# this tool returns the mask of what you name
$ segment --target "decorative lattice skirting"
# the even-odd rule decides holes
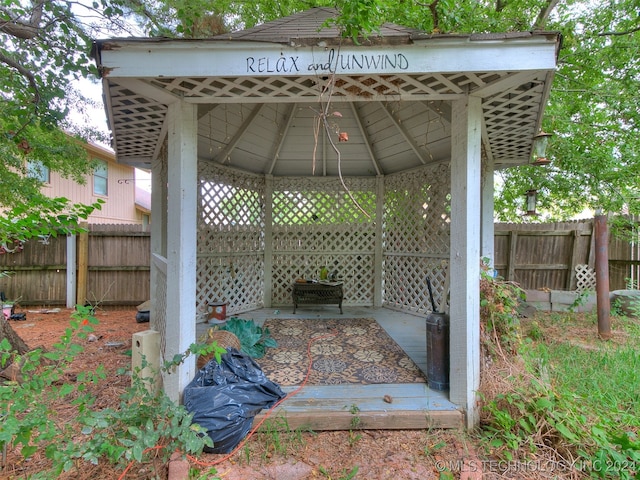
[[[596,281],[595,270],[587,265],[578,265],[575,267],[576,275],[576,292],[592,291],[596,289]]]

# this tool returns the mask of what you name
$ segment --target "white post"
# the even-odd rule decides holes
[[[384,210],[384,195],[385,189],[383,176],[377,176],[376,181],[376,212],[375,235],[376,243],[374,247],[374,307],[382,307],[383,300],[382,295],[382,266],[383,262],[382,229]]]
[[[465,99],[454,101],[452,105],[452,133],[451,186],[451,234],[450,269],[452,290],[450,300],[450,401],[463,407],[467,415],[466,425],[470,430],[477,425],[479,419],[476,404],[476,395],[480,382],[480,356],[479,285],[480,269],[481,139],[482,119],[481,98],[470,96]]]
[[[490,268],[494,268],[494,183],[494,163],[493,159],[489,159],[484,166],[482,177],[481,220],[481,256],[488,259]]]
[[[166,261],[162,265],[164,270],[159,269],[157,262],[151,261],[150,270],[150,325],[152,329],[164,331],[163,327],[157,323],[163,321],[165,312],[159,312],[165,306],[165,299],[159,298],[166,289],[159,286],[159,282],[164,282],[166,277],[167,235],[167,166],[168,162],[167,152],[163,150],[159,159],[152,164],[152,190],[151,194],[152,208],[151,234],[150,241],[151,258],[160,257]]]
[[[167,265],[166,318],[164,360],[171,360],[175,355],[185,353],[191,344],[196,341],[196,260],[197,236],[197,105],[177,102],[168,107],[168,162]],[[195,357],[189,356],[185,361],[169,372],[164,373],[163,380],[166,394],[174,401],[180,401],[182,393],[195,374]]]
[[[66,252],[67,259],[66,266],[66,279],[67,283],[66,288],[66,308],[74,308],[76,300],[77,276],[77,258],[76,254],[77,242],[77,238],[75,234],[67,235]]]
[[[265,182],[265,230],[264,261],[264,283],[263,304],[266,309],[272,307],[273,273],[273,177],[267,174]]]

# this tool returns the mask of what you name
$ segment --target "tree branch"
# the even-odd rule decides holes
[[[12,59],[6,56],[0,51],[0,62],[18,71],[21,75],[27,79],[29,84],[34,91],[34,96],[33,103],[37,105],[41,102],[41,97],[39,89],[35,79],[35,75],[29,70]]]
[[[533,26],[533,30],[544,30],[544,27],[548,18],[551,13],[555,8],[559,2],[559,0],[549,0],[547,4],[541,10]]]
[[[440,0],[434,0],[431,4],[426,4],[419,2],[417,2],[418,5],[429,9],[431,13],[433,22],[433,31],[440,31],[439,22],[439,18],[437,10],[437,6]]]
[[[40,23],[42,19],[44,2],[40,1],[33,6],[30,18],[28,22],[23,21],[18,18],[13,18],[11,11],[4,8],[0,8],[0,11],[8,17],[11,20],[0,24],[0,30],[14,37],[27,40],[34,38],[38,33],[40,29]]]
[[[597,34],[597,36],[622,36],[626,35],[640,31],[640,26],[630,30],[619,32],[605,32]]]

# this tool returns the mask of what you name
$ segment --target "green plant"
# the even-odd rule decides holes
[[[344,468],[339,477],[335,477],[335,480],[349,480],[354,479],[357,474],[360,467],[356,466],[351,471],[347,472]],[[328,470],[324,467],[321,464],[318,468],[319,472],[327,478],[327,480],[331,480],[333,478]]]
[[[91,317],[86,323],[75,315],[60,341],[54,345],[52,350],[35,349],[21,356],[12,351],[9,341],[5,338],[0,343],[0,366],[4,368],[11,363],[21,366],[18,380],[4,383],[0,388],[0,402],[3,406],[2,425],[0,436],[0,447],[4,448],[9,445],[19,448],[21,453],[25,458],[29,458],[42,446],[55,445],[55,440],[66,426],[60,426],[55,422],[54,413],[50,405],[58,399],[74,398],[74,402],[90,406],[94,399],[85,391],[88,384],[104,377],[104,371],[86,372],[80,376],[75,383],[66,382],[64,378],[65,369],[82,349],[74,340],[85,338],[93,329],[92,325],[98,321]],[[49,458],[52,453],[49,449],[44,449]]]
[[[287,420],[285,417],[279,415],[275,417],[268,419],[259,430],[258,438],[264,450],[262,456],[263,461],[275,454],[285,456],[293,449],[296,449],[305,443],[302,432],[307,431],[311,432],[311,430],[302,428],[291,429]]]
[[[359,428],[361,424],[361,419],[359,416],[360,409],[356,404],[352,404],[349,408],[349,412],[352,416],[351,421],[351,428],[354,429]]]
[[[483,342],[490,352],[494,354],[498,352],[505,351],[512,353],[516,351],[521,341],[520,322],[518,309],[521,302],[525,297],[524,291],[516,284],[512,282],[507,282],[491,274],[491,270],[486,260],[483,259],[481,266],[480,295],[481,320],[485,327],[485,332],[488,336],[483,337]]]
[[[640,297],[636,297],[638,298],[633,298],[629,303],[629,309],[633,317],[640,318]]]
[[[584,306],[587,302],[590,296],[593,292],[589,290],[585,290],[578,293],[578,294],[572,303],[568,308],[569,313],[574,313],[580,307]]]
[[[242,352],[254,358],[260,358],[264,356],[267,348],[273,348],[277,347],[277,342],[271,336],[268,328],[263,328],[255,323],[253,320],[247,320],[234,317],[228,320],[220,329],[228,331],[235,334],[238,338],[240,342]]]
[[[192,454],[199,454],[205,445],[213,446],[211,440],[200,426],[191,422],[191,416],[184,407],[174,403],[164,394],[155,395],[139,373],[148,366],[144,359],[139,370],[132,372],[132,386],[122,395],[118,408],[94,408],[95,398],[90,389],[91,385],[105,378],[104,369],[100,368],[95,372],[83,372],[72,381],[64,377],[69,365],[82,350],[77,340],[84,340],[98,322],[89,307],[77,306],[70,323],[60,341],[49,352],[38,348],[20,357],[13,352],[5,338],[0,344],[0,357],[2,367],[12,361],[21,366],[19,381],[8,382],[0,386],[0,400],[3,407],[0,432],[0,449],[9,446],[19,449],[24,458],[29,458],[39,449],[52,463],[51,470],[41,473],[46,479],[81,467],[82,462],[97,463],[104,461],[123,467],[158,456],[166,461],[174,451]],[[77,409],[76,422],[59,424],[56,420],[56,405],[64,403]],[[195,345],[191,348],[198,352],[199,346]]]
[[[531,461],[537,454],[546,455],[550,449],[561,459],[574,458],[571,468],[576,468],[593,478],[611,478],[630,479],[635,477],[640,458],[640,442],[637,437],[640,426],[636,413],[640,407],[640,399],[636,390],[628,387],[640,383],[640,356],[638,356],[637,323],[623,318],[618,328],[630,331],[628,344],[623,346],[603,343],[593,348],[583,348],[570,342],[530,343],[523,344],[517,353],[524,367],[520,374],[509,376],[509,386],[485,403],[482,436],[486,451],[495,457],[509,461]],[[565,319],[557,322],[569,329],[579,325],[580,318],[565,314]]]

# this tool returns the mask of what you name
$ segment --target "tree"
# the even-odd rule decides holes
[[[640,76],[637,46],[640,42],[640,20],[637,14],[637,6],[632,0],[594,1],[574,1],[546,0],[534,2],[520,0],[459,2],[448,0],[434,0],[430,2],[414,2],[383,0],[344,0],[338,4],[343,14],[336,22],[348,36],[375,35],[377,24],[392,22],[434,33],[470,33],[545,30],[562,32],[564,44],[559,56],[559,65],[544,119],[543,130],[554,134],[549,150],[552,165],[545,167],[529,166],[501,171],[495,200],[497,218],[506,221],[520,221],[525,192],[533,187],[539,191],[541,219],[558,220],[570,218],[586,209],[614,212],[640,213],[640,169],[637,96]],[[235,27],[248,27],[317,5],[328,5],[330,2],[262,1],[253,3],[223,0],[216,2],[218,9],[237,21]]]
[[[457,2],[450,0],[411,2],[392,0],[341,0],[337,4],[342,14],[335,22],[347,36],[375,35],[377,26],[384,22],[392,22],[438,34],[540,30],[561,31],[564,39],[558,70],[546,112],[543,129],[554,134],[549,153],[552,163],[549,167],[524,167],[500,172],[501,180],[496,196],[496,215],[503,220],[519,220],[525,191],[535,187],[540,195],[539,209],[550,219],[567,218],[587,208],[636,213],[640,210],[637,127],[638,55],[640,24],[633,0],[591,1],[525,0]],[[4,102],[0,109],[0,147],[18,158],[33,144],[32,133],[37,127],[45,131],[52,126],[66,126],[70,105],[82,103],[82,95],[69,89],[71,79],[95,76],[96,71],[90,57],[91,38],[105,33],[109,36],[137,34],[194,37],[210,36],[228,29],[245,28],[315,6],[334,6],[334,1],[294,0],[258,0],[254,2],[226,0],[164,0],[160,2],[143,2],[139,0],[97,0],[90,6],[59,1],[26,3],[15,0],[5,0],[0,9],[0,84]]]
[[[41,182],[29,174],[29,168],[46,168],[81,183],[93,167],[82,144],[90,132],[84,127],[75,127],[68,119],[73,106],[82,107],[92,102],[72,87],[73,81],[94,74],[95,70],[90,61],[90,24],[81,23],[72,3],[36,1],[32,3],[8,0],[0,4],[0,126],[0,153],[2,160],[0,167],[0,208],[4,211],[0,224],[0,244],[7,250],[11,250],[13,243],[23,241],[35,235],[66,232],[73,227],[73,219],[84,218],[100,204],[90,206],[72,205],[64,198],[50,200],[40,192]]]

